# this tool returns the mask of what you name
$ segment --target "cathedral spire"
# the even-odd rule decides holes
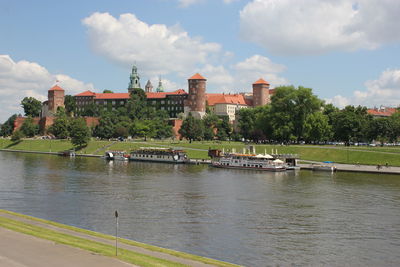
[[[164,88],[162,84],[161,76],[160,75],[159,80],[158,86],[156,90],[158,92],[164,92]]]
[[[138,75],[137,68],[134,64],[132,67],[132,71],[130,77],[130,81],[128,89],[129,93],[130,92],[134,89],[137,88],[141,88],[140,81],[140,76]]]
[[[145,91],[146,93],[154,91],[153,90],[153,86],[150,80],[148,80],[145,87]]]

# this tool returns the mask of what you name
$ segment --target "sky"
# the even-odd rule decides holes
[[[42,0],[0,0],[0,123],[4,121],[13,114],[23,113],[20,103],[24,97],[34,97],[42,101],[47,100],[47,90],[57,83],[69,94],[74,95],[87,90],[98,92],[108,89],[117,92],[127,92],[132,65],[136,63],[143,87],[149,79],[156,88],[160,76],[167,91],[187,88],[187,78],[198,72],[207,79],[207,92],[216,93],[251,92],[252,83],[261,78],[269,82],[272,88],[282,85],[302,86],[312,88],[316,96],[339,107],[347,105],[363,105],[369,107],[389,106],[396,107],[400,105],[400,6],[400,0],[145,0],[74,0],[64,1]]]

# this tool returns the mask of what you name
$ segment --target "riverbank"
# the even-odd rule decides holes
[[[45,220],[0,209],[0,226],[9,230],[43,239],[49,240],[56,243],[74,247],[93,252],[97,254],[133,264],[137,266],[217,266],[228,267],[236,265],[216,260],[176,251],[153,246],[121,238],[118,238],[118,256],[115,256],[115,237],[54,222]],[[16,253],[23,257],[26,252],[22,249]],[[7,239],[0,239],[0,246],[12,245],[14,244],[1,244]],[[44,251],[41,255],[36,255],[42,259],[48,251]],[[60,261],[65,260],[60,253]],[[19,250],[17,245],[15,249]],[[0,257],[3,252],[0,251]],[[24,238],[20,236],[19,239]]]
[[[276,152],[284,154],[298,154],[302,160],[316,161],[320,162],[325,161],[330,161],[341,164],[360,165],[372,165],[370,166],[385,165],[400,167],[400,147],[362,147],[326,146],[300,145],[280,146],[282,145],[255,145],[256,153],[274,153]],[[241,151],[247,146],[241,142],[195,142],[191,143],[183,141],[162,141],[154,140],[145,142],[140,140],[119,142],[117,141],[106,141],[92,140],[87,147],[86,147],[75,152],[81,156],[102,156],[106,150],[123,150],[128,151],[142,147],[152,147],[157,146],[182,148],[186,150],[190,158],[204,160],[209,159],[207,152],[209,148]],[[37,153],[48,152],[52,153],[73,149],[72,144],[67,140],[55,140],[25,139],[17,143],[13,143],[8,139],[0,139],[0,150],[4,149],[8,151],[29,151]]]

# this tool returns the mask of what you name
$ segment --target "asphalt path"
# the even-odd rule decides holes
[[[79,267],[83,266],[110,267],[125,267],[136,266],[118,260],[118,259],[107,257],[76,248],[60,244],[47,240],[38,238],[9,230],[4,228],[0,228],[0,267],[40,267],[47,266],[68,267],[72,266]]]
[[[33,220],[28,218],[24,218],[10,214],[4,213],[0,211],[0,216],[30,224],[63,233],[94,241],[110,245],[114,245],[116,241],[86,234],[81,232],[77,232],[69,229],[62,228]],[[153,257],[167,260],[189,266],[200,267],[215,266],[188,259],[182,258],[169,254],[161,252],[149,250],[144,248],[132,245],[125,244],[121,242],[118,247],[133,251],[142,254],[148,255]],[[3,243],[2,232],[0,232],[0,267],[4,267],[1,265],[2,247],[7,244],[7,242]],[[89,266],[91,265],[76,265],[72,264],[68,265],[45,265],[25,265],[28,266]],[[19,249],[18,255],[23,255],[25,250]],[[133,265],[103,265],[106,266],[135,266]],[[29,238],[32,236],[15,233]],[[18,245],[14,247],[18,249]],[[92,253],[84,251],[88,254]],[[35,257],[35,253],[31,254]],[[92,266],[100,266],[96,264]],[[15,261],[15,258],[10,258]],[[9,266],[8,264],[3,266]],[[83,250],[77,249],[81,251]]]

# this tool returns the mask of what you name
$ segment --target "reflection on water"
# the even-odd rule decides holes
[[[349,265],[396,266],[400,261],[400,176],[394,176],[348,173],[315,173],[308,171],[275,173],[239,170],[226,170],[197,165],[178,165],[137,162],[108,162],[98,158],[63,158],[54,156],[6,153],[0,152],[0,207],[27,214],[113,235],[113,214],[117,208],[120,215],[120,229],[122,236],[143,242],[250,266],[283,265]]]

